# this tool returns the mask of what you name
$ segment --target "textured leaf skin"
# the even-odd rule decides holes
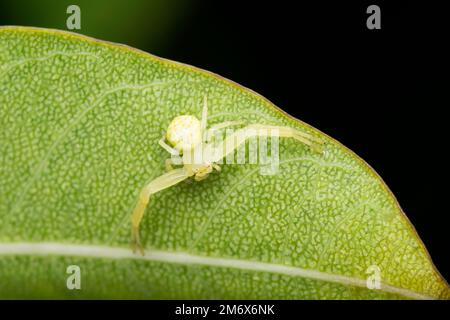
[[[162,59],[128,47],[104,42],[62,31],[20,27],[2,27],[0,35],[0,298],[209,298],[318,299],[361,299],[450,298],[449,287],[433,265],[425,248],[388,188],[371,168],[353,153],[328,136],[283,112],[265,99],[251,91],[218,76],[189,66]],[[248,122],[292,126],[326,140],[325,152],[320,155],[293,141],[280,140],[281,167],[277,175],[263,176],[256,165],[224,165],[222,171],[199,183],[183,183],[153,196],[142,226],[143,241],[148,251],[146,259],[132,255],[120,258],[119,252],[128,252],[130,239],[128,217],[142,185],[164,172],[164,161],[168,156],[157,144],[171,119],[180,114],[200,115],[203,94],[208,96],[212,124],[227,120],[244,120]],[[40,243],[89,249],[93,246],[112,249],[109,255],[92,257],[64,251],[59,254],[37,247]],[[78,264],[82,271],[82,290],[66,290],[66,266]],[[363,285],[369,265],[377,265],[381,271],[382,289],[370,290]],[[295,270],[320,271],[321,279],[278,272],[277,266],[287,266]],[[201,262],[164,261],[167,254],[186,254]],[[261,270],[243,269],[240,262],[265,267]],[[152,261],[152,250],[162,253],[163,259]],[[214,261],[238,261],[227,266],[214,265]],[[343,281],[327,281],[334,276],[345,276]],[[16,244],[31,248],[18,253]],[[392,292],[391,287],[400,288],[400,292]]]

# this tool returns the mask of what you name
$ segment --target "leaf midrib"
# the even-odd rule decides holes
[[[56,255],[59,256],[77,256],[94,258],[117,259],[130,259],[189,265],[200,265],[212,267],[227,268],[256,271],[257,272],[266,272],[335,283],[347,286],[351,286],[367,288],[365,279],[358,278],[323,272],[315,270],[278,264],[231,258],[224,258],[196,255],[185,252],[179,251],[146,250],[144,256],[132,253],[129,248],[121,247],[88,245],[50,242],[13,242],[9,243],[0,243],[0,256],[21,256],[25,255],[40,256]],[[437,298],[406,289],[382,283],[380,291],[399,295],[407,298],[418,299],[432,300]]]

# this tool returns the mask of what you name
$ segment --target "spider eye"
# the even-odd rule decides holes
[[[172,120],[167,130],[166,137],[168,141],[176,150],[181,151],[186,150],[190,150],[194,147],[201,142],[201,123],[196,117],[188,115],[181,115],[183,116],[178,116]]]

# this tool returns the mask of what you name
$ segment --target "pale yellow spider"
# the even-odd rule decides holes
[[[270,136],[274,130],[279,137],[293,138],[307,145],[316,151],[321,152],[321,140],[311,135],[289,127],[256,124],[248,125],[235,131],[224,139],[221,145],[209,141],[214,132],[231,126],[242,125],[241,121],[228,121],[213,126],[207,129],[207,100],[205,95],[201,121],[191,115],[183,115],[175,117],[168,126],[165,137],[160,139],[159,144],[173,156],[179,155],[181,162],[175,163],[172,158],[166,159],[166,173],[154,179],[141,190],[138,201],[131,215],[133,251],[137,249],[144,255],[140,240],[139,227],[151,195],[175,185],[188,178],[193,177],[197,182],[204,179],[215,169],[220,172],[218,163],[250,138]],[[201,154],[201,161],[192,161],[196,154]],[[181,168],[173,168],[173,165],[181,165]]]

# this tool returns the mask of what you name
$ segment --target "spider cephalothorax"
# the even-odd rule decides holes
[[[198,181],[205,179],[214,170],[221,171],[218,163],[250,138],[273,135],[275,131],[278,137],[293,138],[307,145],[317,151],[321,150],[321,140],[309,134],[289,127],[254,124],[248,125],[235,131],[224,139],[220,145],[210,141],[214,132],[231,126],[242,125],[241,121],[227,121],[207,128],[207,101],[205,96],[201,121],[191,115],[183,115],[175,117],[169,125],[165,135],[158,143],[172,156],[166,160],[166,173],[158,177],[149,183],[141,190],[138,201],[135,207],[131,218],[132,226],[132,238],[134,249],[138,248],[143,253],[139,235],[139,226],[151,195],[191,177]]]

